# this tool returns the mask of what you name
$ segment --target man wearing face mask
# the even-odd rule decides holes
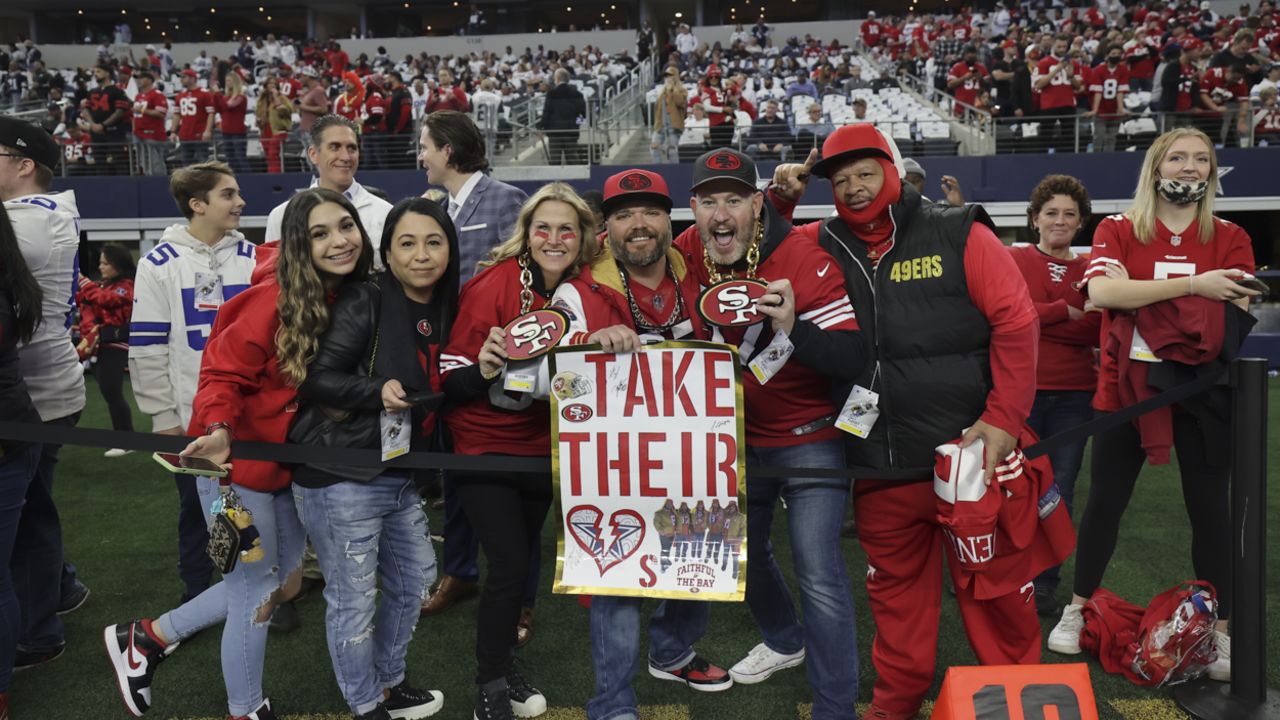
[[[716,328],[712,339],[738,346],[740,359],[753,370],[743,374],[748,474],[753,466],[844,468],[843,440],[834,423],[838,409],[832,401],[832,384],[854,381],[862,372],[867,352],[837,262],[811,239],[795,232],[757,190],[757,171],[750,157],[728,148],[704,153],[694,166],[691,205],[696,223],[675,241],[702,285],[740,278],[767,281],[768,289],[756,306],[760,322],[748,327]],[[735,682],[750,684],[766,681],[776,671],[805,663],[814,698],[814,720],[838,720],[849,717],[858,694],[856,628],[849,580],[840,550],[840,529],[849,497],[848,480],[810,477],[753,478],[747,487],[748,568],[746,598],[764,640],[729,670]],[[769,542],[772,520],[779,498],[784,499],[804,618],[802,626]],[[780,366],[768,360],[775,351],[785,354]]]
[[[1094,152],[1114,152],[1121,123],[1128,112],[1124,106],[1124,99],[1129,89],[1129,68],[1123,62],[1123,51],[1120,46],[1112,44],[1107,48],[1105,61],[1092,69],[1087,87],[1091,95],[1091,110],[1085,113],[1085,117],[1094,117]]]
[[[862,717],[892,720],[913,718],[933,681],[942,585],[941,558],[945,538],[934,487],[930,482],[936,447],[963,435],[962,448],[983,440],[987,483],[1015,448],[1033,404],[1038,334],[1037,316],[1021,276],[981,207],[923,203],[915,188],[903,182],[902,160],[892,140],[868,123],[842,127],[823,144],[823,161],[811,166],[779,166],[770,198],[786,213],[802,193],[808,172],[831,180],[837,216],[797,228],[798,234],[816,241],[839,261],[846,288],[873,353],[872,363],[836,398],[861,411],[851,420],[845,448],[850,466],[872,469],[854,479],[855,511],[861,543],[868,557],[867,588],[877,631],[871,656],[877,672],[871,710]],[[1033,578],[1042,569],[1040,535],[1031,549],[995,560],[1003,566],[980,574],[963,572],[952,550],[946,552],[967,634],[979,661],[984,664],[1036,663],[1040,656],[1040,628],[1031,599]]]

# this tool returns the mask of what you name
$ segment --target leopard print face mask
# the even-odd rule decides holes
[[[1177,205],[1187,205],[1196,203],[1205,197],[1208,185],[1207,181],[1186,182],[1174,179],[1161,179],[1156,182],[1159,194],[1166,200]]]

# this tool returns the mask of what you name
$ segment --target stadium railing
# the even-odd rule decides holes
[[[1198,112],[1149,112],[1105,120],[1109,130],[1116,134],[1114,151],[1144,150],[1163,132],[1178,127],[1193,127],[1203,130],[1220,147],[1262,147],[1280,144],[1280,131],[1269,132],[1253,123],[1249,116],[1241,129],[1238,111],[1221,114]],[[1105,143],[1095,132],[1102,130],[1101,119],[1078,112],[1073,115],[1057,116],[995,117],[995,153],[1000,154],[1061,152],[1078,153],[1103,151]]]

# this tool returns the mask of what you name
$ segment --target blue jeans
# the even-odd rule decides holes
[[[228,697],[228,708],[232,716],[248,715],[263,704],[262,676],[269,619],[258,621],[261,609],[273,602],[273,595],[300,566],[306,538],[292,496],[287,490],[274,493],[262,493],[239,486],[233,486],[245,508],[252,514],[265,556],[257,562],[239,562],[231,573],[224,575],[222,581],[186,603],[157,618],[156,622],[162,634],[172,642],[179,641],[219,622],[225,621],[221,644],[222,670]],[[199,477],[197,486],[202,506],[207,511],[219,495],[218,479]]]
[[[22,628],[19,604],[10,568],[22,510],[29,487],[35,476],[41,455],[41,445],[35,444],[19,450],[0,460],[0,692],[9,692],[18,639]]]
[[[748,559],[746,601],[760,628],[766,646],[778,653],[792,654],[805,649],[805,667],[813,693],[813,720],[851,717],[859,683],[856,623],[846,562],[840,546],[840,533],[849,496],[847,481],[805,477],[769,478],[752,477],[747,485],[748,511]],[[845,468],[843,440],[834,439],[787,447],[747,447],[748,474],[755,465],[807,468]],[[796,576],[799,583],[804,625],[800,625],[787,583],[776,562],[770,537],[773,516],[780,497],[785,502]]]
[[[180,165],[185,166],[208,161],[212,144],[208,141],[182,140],[179,146],[179,161]]]
[[[590,625],[592,657],[595,674],[595,690],[586,707],[588,720],[635,720],[639,716],[636,696],[631,682],[639,670],[641,598],[605,596],[593,596],[590,611]],[[689,663],[695,655],[692,645],[705,634],[710,610],[708,602],[667,600],[659,604],[650,618],[649,629],[650,639],[649,664],[665,671],[675,670]]]
[[[399,685],[405,678],[407,652],[426,592],[436,575],[436,562],[420,497],[409,474],[384,474],[366,482],[342,482],[322,488],[293,487],[294,498],[326,579],[325,587],[327,640],[335,674],[344,698],[355,716],[368,713],[383,701],[383,690]],[[382,581],[380,603],[378,599],[379,575]]]
[[[21,611],[22,630],[18,643],[19,650],[34,652],[49,650],[64,645],[64,626],[57,612],[63,594],[75,584],[74,568],[64,563],[61,524],[53,496],[53,482],[61,444],[43,444],[34,481],[28,484],[25,505],[22,509],[10,565]],[[50,426],[75,426],[81,414],[77,413],[43,423]]]
[[[1093,416],[1091,405],[1094,391],[1038,391],[1027,424],[1043,439],[1091,420]],[[1075,481],[1081,468],[1086,439],[1052,451],[1049,455],[1056,483],[1070,515],[1072,511]],[[1060,566],[1054,566],[1044,571],[1035,581],[1036,585],[1056,589],[1060,582]]]
[[[250,169],[247,157],[247,135],[234,135],[222,134],[222,155],[235,174],[240,175],[248,173]]]

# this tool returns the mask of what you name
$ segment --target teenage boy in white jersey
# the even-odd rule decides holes
[[[133,390],[139,409],[152,417],[152,430],[158,434],[183,435],[190,421],[203,350],[220,305],[248,287],[256,259],[256,247],[237,231],[244,202],[231,169],[223,162],[206,162],[177,169],[170,178],[172,196],[189,224],[167,227],[159,244],[139,261],[135,281],[135,302],[130,329],[129,365]],[[178,571],[184,585],[183,603],[209,588],[213,567],[205,552],[208,540],[205,512],[198,497],[194,475],[175,474],[180,506],[178,529],[179,553]]]
[[[50,192],[53,173],[61,154],[58,145],[44,129],[11,117],[0,117],[0,195],[24,257],[43,293],[42,320],[31,341],[19,347],[20,371],[44,425],[74,427],[86,402],[83,374],[69,331],[78,276],[79,216],[73,191]],[[16,535],[11,567],[23,622],[14,669],[30,668],[59,656],[65,648],[64,629],[58,613],[77,609],[87,598],[90,591],[75,579],[74,567],[64,564],[60,519],[52,495],[53,476],[61,445],[44,443],[35,480],[29,486]]]

